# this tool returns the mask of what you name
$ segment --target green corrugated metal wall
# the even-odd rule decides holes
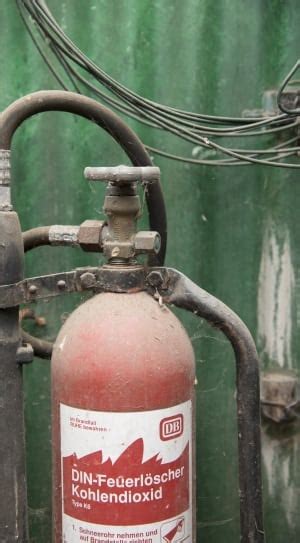
[[[49,0],[48,5],[67,33],[86,53],[117,79],[137,92],[159,102],[204,113],[240,116],[243,110],[260,108],[263,91],[277,86],[298,57],[300,45],[300,6],[297,0],[85,0]],[[264,369],[276,366],[299,370],[299,282],[300,236],[298,215],[300,192],[299,174],[260,167],[211,168],[185,165],[155,157],[155,163],[160,166],[168,209],[169,233],[167,264],[182,270],[196,282],[231,306],[246,322],[258,343]],[[23,228],[56,223],[77,224],[87,218],[98,218],[101,214],[102,193],[100,189],[91,190],[81,174],[86,165],[104,165],[124,163],[124,157],[113,141],[90,123],[64,114],[49,113],[27,122],[15,138],[13,151],[14,203],[20,214]],[[197,368],[198,543],[239,542],[239,528],[235,408],[234,363],[230,347],[222,337],[195,318],[183,316],[196,350]],[[300,477],[300,450],[299,427],[295,424],[279,430],[269,425],[263,429],[263,460],[267,541],[274,543],[295,543],[300,541],[299,493]],[[49,363],[38,360],[25,370],[28,467],[31,542],[51,543]],[[39,89],[57,87],[23,28],[13,0],[0,0],[0,47],[2,59],[0,105],[1,109],[20,96]],[[96,261],[71,250],[42,249],[27,257],[26,276],[73,268],[77,265]],[[38,304],[37,312],[47,317],[46,330],[33,331],[53,337],[74,303],[73,299]],[[131,123],[145,143],[162,146],[182,154],[190,151],[182,141]]]

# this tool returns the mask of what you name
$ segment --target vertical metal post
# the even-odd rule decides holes
[[[25,472],[25,448],[23,402],[22,377],[22,368],[16,363],[16,355],[20,340],[18,307],[0,310],[0,457],[0,525],[1,543],[27,542],[27,502]],[[21,231],[17,214],[13,212],[10,203],[9,172],[9,151],[0,151],[0,285],[16,282],[23,278],[23,245]]]

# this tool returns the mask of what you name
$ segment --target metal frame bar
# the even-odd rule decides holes
[[[214,327],[219,329],[228,339],[233,347],[236,363],[238,440],[239,483],[240,517],[241,543],[264,543],[261,467],[260,413],[259,366],[258,354],[252,337],[248,329],[241,319],[229,308],[219,300],[196,285],[189,279],[178,271],[168,268],[158,268],[151,271],[148,277],[149,290],[153,293],[158,292],[163,303],[171,304],[189,311],[206,320]]]

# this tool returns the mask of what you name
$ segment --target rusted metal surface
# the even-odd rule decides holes
[[[127,263],[131,260],[138,254],[158,255],[161,247],[161,239],[159,233],[151,231],[137,233],[137,221],[141,214],[141,205],[140,198],[137,194],[136,185],[138,180],[145,183],[159,179],[160,173],[159,168],[139,168],[120,166],[115,168],[89,168],[87,174],[92,176],[96,180],[102,180],[108,182],[103,209],[107,217],[107,233],[105,233],[103,241],[103,251],[109,262]]]
[[[89,290],[95,293],[108,291],[109,292],[136,292],[144,289],[145,279],[145,269],[141,266],[132,266],[120,268],[116,267],[105,266],[101,268],[91,268],[87,267],[69,272],[27,279],[8,285],[4,285],[0,286],[0,309],[6,309],[12,307],[17,307],[21,304],[36,302],[38,300],[49,299],[69,293]],[[36,356],[45,359],[50,359],[53,348],[53,343],[33,336],[22,330],[22,337],[23,341],[31,345]]]
[[[26,252],[40,246],[48,245],[51,246],[65,246],[78,247],[87,252],[102,252],[104,245],[108,242],[109,238],[108,226],[106,221],[90,220],[86,220],[80,226],[70,225],[55,225],[47,227],[37,227],[23,233],[24,251]],[[158,232],[144,231],[140,231],[132,239],[131,230],[123,232],[124,238],[129,237],[128,243],[130,244],[130,255],[145,253],[158,253],[160,249],[161,239]],[[120,211],[124,216],[125,209],[135,222],[137,215],[136,208],[132,211],[125,200]],[[115,204],[111,211],[112,213],[117,211]],[[119,229],[118,227],[118,236],[120,239]],[[138,206],[138,211],[140,210],[140,206]]]
[[[19,282],[0,286],[0,308],[3,309],[10,307],[15,307],[23,303],[29,303],[34,302],[40,299],[48,299],[64,293],[65,292],[74,292],[79,290],[79,286],[77,280],[78,275],[75,271],[57,274],[53,274],[45,276],[26,279]],[[64,281],[67,287],[62,291],[60,281]]]
[[[25,279],[19,282],[0,286],[0,309],[5,309],[9,307],[15,307],[21,304],[30,303],[40,300],[53,298],[67,293],[80,292],[84,290],[91,290],[96,293],[104,291],[108,291],[125,292],[132,289],[141,289],[145,278],[145,269],[139,265],[134,265],[119,267],[106,265],[101,268],[91,267],[79,268],[73,271]]]
[[[104,254],[108,260],[112,260],[117,259],[125,261],[134,257],[134,236],[136,232],[136,223],[137,217],[140,211],[140,199],[138,195],[126,196],[113,196],[108,193],[105,198],[104,205],[104,211],[108,218],[108,236],[104,244]]]

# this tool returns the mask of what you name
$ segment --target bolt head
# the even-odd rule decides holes
[[[90,288],[94,286],[96,282],[96,278],[94,274],[90,272],[84,272],[80,277],[80,282],[82,287],[85,288]]]
[[[28,289],[30,294],[32,295],[36,294],[38,289],[36,285],[30,285],[29,289]]]
[[[161,286],[163,282],[163,277],[160,271],[151,271],[147,277],[147,281],[150,285],[151,286],[157,288]]]
[[[57,283],[57,285],[58,289],[63,290],[66,288],[66,281],[62,280],[59,280]]]

